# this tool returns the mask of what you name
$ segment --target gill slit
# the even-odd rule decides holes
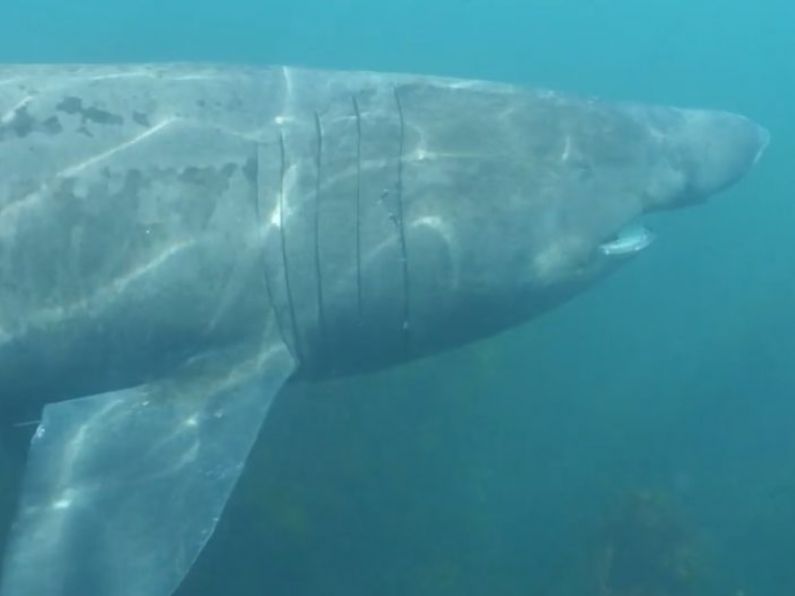
[[[316,172],[314,206],[314,256],[316,275],[317,304],[321,341],[325,341],[327,334],[323,292],[320,250],[320,213],[322,166],[323,138],[323,133],[319,114],[315,111],[314,115],[316,134],[316,153],[315,160]]]
[[[356,176],[355,199],[355,248],[356,270],[357,306],[358,317],[361,324],[363,318],[362,303],[362,278],[361,255],[361,157],[362,137],[361,114],[357,98],[353,95],[352,100],[356,123]]]
[[[397,218],[399,239],[401,255],[403,286],[403,322],[402,331],[406,351],[410,348],[409,342],[410,338],[410,290],[407,248],[404,217],[403,177],[405,142],[405,122],[402,104],[397,87],[393,91],[399,119],[399,147],[397,159],[397,181],[396,185],[397,205]]]
[[[281,166],[280,171],[279,208],[280,235],[284,274],[285,288],[292,329],[295,340],[295,349],[298,360],[301,361],[303,353],[300,334],[298,329],[291,284],[290,279],[290,271],[288,261],[286,235],[285,224],[286,220],[285,213],[285,189],[286,167],[286,156],[284,135],[280,132],[279,137]]]
[[[264,279],[266,290],[266,295],[274,313],[275,322],[280,339],[289,349],[289,344],[286,340],[281,318],[276,311],[276,303],[274,299],[274,293],[270,274],[267,259],[263,258],[263,264]],[[257,189],[256,198],[254,204],[255,214],[258,225],[264,226],[265,222],[263,218],[260,203],[260,194],[264,186],[261,178],[260,155],[261,149],[258,148],[256,176],[257,180]]]

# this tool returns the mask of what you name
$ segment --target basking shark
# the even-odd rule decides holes
[[[645,213],[697,204],[740,179],[761,156],[769,133],[743,116],[722,112],[608,102],[488,82],[408,75],[184,64],[164,65],[0,66],[0,405],[6,430],[31,412],[39,422],[32,440],[18,508],[1,569],[0,596],[167,596],[176,590],[213,532],[275,396],[290,379],[320,379],[378,369],[464,344],[525,321],[567,300],[639,253],[653,238],[638,219]]]

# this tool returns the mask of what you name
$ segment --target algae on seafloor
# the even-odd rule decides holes
[[[595,552],[595,580],[599,596],[688,596],[698,592],[705,574],[703,554],[700,549],[694,528],[689,524],[664,493],[646,490],[637,490],[627,494],[621,499],[617,508],[608,517],[600,533]]]

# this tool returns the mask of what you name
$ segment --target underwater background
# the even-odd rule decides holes
[[[570,0],[158,0],[4,0],[0,8],[0,62],[136,61],[201,60],[416,72],[500,80],[608,98],[734,110],[769,127],[773,142],[761,162],[744,181],[708,204],[651,220],[659,240],[633,263],[568,304],[511,332],[448,354],[373,375],[314,385],[294,385],[278,397],[239,487],[210,544],[178,596],[428,595],[641,596],[775,596],[795,594],[795,107],[795,4],[787,0]],[[0,510],[7,521],[21,464],[17,454],[0,452]]]

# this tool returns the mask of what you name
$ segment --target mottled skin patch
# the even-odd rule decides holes
[[[62,132],[63,128],[57,116],[52,116],[42,122],[42,129],[45,133],[53,135]]]
[[[210,166],[206,167],[188,167],[178,176],[181,180],[218,196],[222,196],[227,190],[229,186],[229,181],[237,168],[236,164],[229,163],[219,168]]]
[[[242,169],[242,171],[246,178],[250,183],[255,184],[257,180],[258,167],[256,159],[252,158],[248,159]]]
[[[4,140],[9,137],[23,138],[33,133],[39,132],[45,134],[52,135],[60,133],[63,129],[58,117],[53,116],[41,122],[37,122],[35,118],[31,116],[26,106],[22,106],[15,110],[12,117],[8,120],[0,125],[0,141]]]
[[[150,127],[151,125],[150,121],[146,113],[135,111],[132,115],[133,121],[142,126],[146,127]]]
[[[84,124],[90,122],[106,125],[120,125],[124,123],[124,118],[121,116],[96,107],[84,107],[82,99],[77,97],[65,97],[56,107],[56,109],[70,115],[80,115]]]

